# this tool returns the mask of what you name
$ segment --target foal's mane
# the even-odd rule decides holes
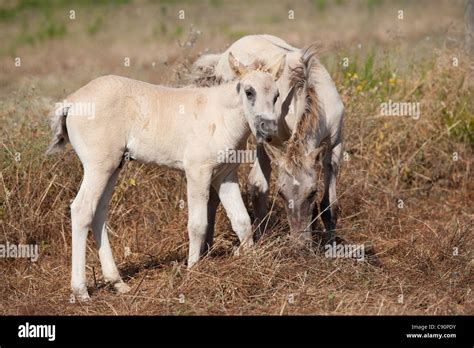
[[[300,170],[311,170],[313,163],[309,163],[306,158],[309,141],[316,131],[322,110],[316,90],[316,73],[320,66],[317,56],[320,51],[320,47],[318,43],[314,43],[302,49],[302,54],[299,64],[295,67],[291,69],[290,80],[290,85],[295,89],[295,93],[306,86],[305,107],[304,111],[291,135],[287,145],[283,160],[283,163],[289,171]]]
[[[192,79],[192,85],[196,87],[211,87],[220,85],[224,83],[223,77],[221,75],[217,75],[215,71],[215,65],[212,61],[211,63],[198,67],[197,71],[194,72],[194,76],[190,76],[189,78]],[[268,66],[266,60],[258,58],[248,66],[249,70],[265,71]]]
[[[202,68],[202,71],[198,72],[198,75],[195,77],[191,77],[192,82],[192,86],[199,87],[211,87],[220,85],[223,83],[223,79],[221,75],[216,75],[215,70],[215,66],[207,66]]]

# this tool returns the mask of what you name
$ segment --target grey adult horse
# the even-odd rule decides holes
[[[280,94],[275,108],[281,113],[278,126],[278,134],[267,144],[257,144],[257,157],[249,176],[250,192],[255,216],[258,226],[257,239],[263,232],[268,212],[267,204],[271,171],[269,152],[278,165],[278,183],[279,193],[284,200],[291,233],[304,239],[310,239],[314,221],[320,214],[328,236],[328,242],[333,239],[336,226],[337,214],[336,179],[342,152],[342,130],[344,107],[333,81],[327,71],[317,59],[317,45],[310,45],[302,49],[294,47],[277,37],[269,35],[250,35],[242,38],[234,43],[222,54],[209,54],[201,56],[193,65],[195,74],[194,83],[200,85],[217,84],[236,79],[226,57],[231,51],[240,62],[247,64],[259,58],[264,66],[266,61],[272,61],[285,53],[286,65],[281,78],[277,83]],[[321,214],[315,203],[317,191],[317,171],[316,161],[322,156],[324,176],[324,192],[320,205]],[[218,203],[208,208],[214,215]]]

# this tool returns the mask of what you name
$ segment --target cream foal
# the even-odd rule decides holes
[[[232,228],[239,238],[242,248],[253,245],[251,222],[240,193],[237,175],[237,163],[218,163],[219,154],[230,149],[244,149],[250,132],[257,136],[257,140],[268,139],[276,133],[277,117],[274,106],[279,93],[275,81],[279,78],[285,65],[285,55],[274,65],[265,70],[253,70],[239,63],[230,52],[228,60],[239,80],[210,88],[169,88],[116,76],[108,76],[97,78],[68,97],[68,106],[86,102],[94,105],[95,114],[88,117],[68,114],[68,107],[57,110],[52,122],[54,137],[48,153],[60,149],[69,141],[83,164],[84,176],[80,189],[71,206],[72,240],[72,265],[71,286],[75,295],[82,299],[89,299],[86,283],[86,240],[89,229],[93,231],[105,281],[110,281],[121,294],[131,289],[122,281],[113,257],[107,234],[106,223],[107,207],[117,180],[124,156],[145,163],[152,163],[185,172],[187,183],[189,247],[188,267],[194,265],[212,242],[213,223],[208,216],[208,205],[221,201],[232,224]]]

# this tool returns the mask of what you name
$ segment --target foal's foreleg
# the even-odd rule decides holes
[[[120,170],[118,167],[108,181],[106,188],[100,199],[98,207],[92,223],[92,229],[99,255],[104,279],[114,285],[115,289],[120,293],[127,293],[130,289],[122,280],[113,257],[113,256],[109,241],[106,224],[106,219],[108,211],[108,207]]]
[[[253,236],[251,223],[249,215],[242,198],[239,185],[237,173],[237,168],[236,168],[226,176],[222,178],[217,179],[215,184],[219,197],[230,220],[233,230],[237,235],[243,248],[249,247],[253,245]]]
[[[249,175],[249,187],[255,218],[255,226],[258,226],[255,237],[258,239],[263,235],[266,224],[266,219],[268,212],[267,205],[270,182],[271,170],[271,162],[269,157],[265,150],[263,144],[257,144],[257,156]]]
[[[327,152],[323,160],[324,178],[325,189],[323,198],[321,202],[321,215],[323,223],[328,234],[328,242],[332,242],[334,238],[334,234],[336,227],[338,203],[337,205],[336,186],[336,182],[340,159],[342,152],[342,143],[339,143],[334,146],[332,150]]]

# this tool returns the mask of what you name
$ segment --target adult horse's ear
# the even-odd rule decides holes
[[[275,81],[279,79],[284,70],[286,59],[286,55],[282,55],[278,61],[266,70],[273,76]]]
[[[236,58],[234,56],[231,52],[229,52],[228,61],[231,69],[237,78],[240,78],[245,75],[248,71],[247,67],[244,65]]]
[[[306,157],[309,161],[311,161],[310,165],[314,164],[316,161],[320,159],[320,156],[325,154],[327,146],[325,145],[327,144],[322,144],[322,145],[315,149],[310,152]]]
[[[285,152],[283,151],[278,148],[271,145],[266,142],[263,142],[264,147],[267,153],[268,154],[272,161],[275,161],[280,164],[283,160]]]

